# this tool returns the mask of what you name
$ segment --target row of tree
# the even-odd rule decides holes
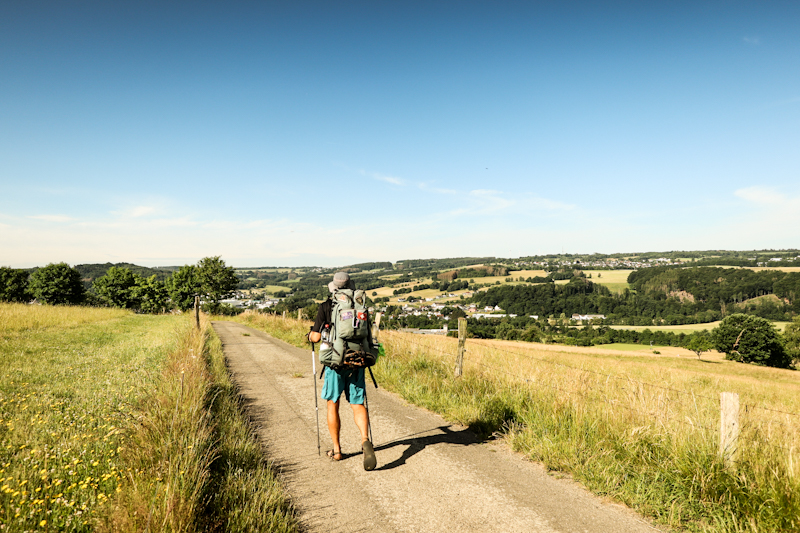
[[[152,313],[164,312],[173,309],[187,310],[193,307],[195,296],[200,296],[210,310],[219,311],[219,301],[237,288],[238,280],[232,267],[228,267],[219,256],[202,258],[196,265],[184,265],[163,282],[155,275],[144,278],[126,267],[111,266],[104,275],[94,280],[89,290],[85,289],[79,271],[65,263],[55,263],[36,269],[30,273],[26,270],[0,267],[0,301],[15,302],[27,302],[34,299],[41,303],[54,304],[82,304],[117,307]]]

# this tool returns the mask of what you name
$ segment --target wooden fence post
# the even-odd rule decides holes
[[[373,329],[372,336],[374,342],[378,342],[379,331],[380,331],[379,327],[382,315],[382,312],[377,312],[375,318],[373,325]]]
[[[455,376],[460,377],[463,372],[463,361],[465,349],[466,335],[466,327],[467,323],[466,318],[460,317],[458,320],[458,348],[455,369]]]
[[[200,308],[199,297],[197,294],[195,297],[194,304],[194,308],[196,323],[196,327],[199,331],[200,327],[200,319],[199,314]]]
[[[297,319],[300,320],[301,320],[301,317],[302,309],[298,309],[297,312]]]
[[[286,317],[286,311],[285,309],[282,313],[282,317],[285,321]]]
[[[720,430],[720,445],[719,452],[724,461],[727,466],[732,466],[734,462],[736,453],[738,446],[738,438],[740,429],[739,420],[739,394],[728,392],[722,392],[720,396],[721,415]]]

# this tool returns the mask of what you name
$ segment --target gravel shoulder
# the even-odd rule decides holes
[[[228,364],[268,456],[276,465],[297,508],[304,532],[438,532],[446,530],[470,532],[648,532],[661,531],[626,507],[601,500],[570,480],[549,476],[543,467],[509,450],[501,441],[480,442],[469,429],[448,423],[439,416],[408,404],[397,396],[369,383],[367,390],[378,467],[370,473],[363,470],[359,436],[347,401],[341,400],[343,461],[333,462],[323,455],[331,446],[325,418],[325,401],[319,400],[319,422],[322,456],[318,455],[311,354],[239,323],[213,322],[213,326],[222,341]],[[317,381],[318,393],[323,382]]]

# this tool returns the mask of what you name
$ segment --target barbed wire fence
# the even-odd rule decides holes
[[[565,380],[569,379],[568,373],[574,373],[573,382],[586,376],[594,377],[594,387],[588,380],[582,379],[582,390],[542,380],[537,380],[518,371],[512,371],[495,364],[490,364],[467,357],[467,334],[466,321],[462,317],[459,321],[458,339],[454,350],[446,349],[431,342],[420,342],[414,339],[414,333],[403,334],[403,340],[424,351],[437,352],[444,362],[455,359],[453,374],[457,378],[463,375],[465,360],[487,373],[501,374],[509,381],[552,390],[568,397],[576,396],[595,404],[602,404],[611,409],[623,409],[638,417],[652,420],[669,416],[674,403],[689,411],[693,409],[697,416],[693,418],[672,416],[671,420],[692,429],[703,429],[710,435],[717,433],[719,444],[719,454],[728,465],[734,464],[741,434],[757,431],[769,432],[771,425],[782,427],[784,432],[796,434],[800,425],[800,413],[753,404],[741,403],[738,393],[723,391],[717,397],[646,381],[623,374],[615,374],[579,367],[516,350],[512,350],[492,342],[472,338],[469,342],[487,351],[515,357],[529,361],[536,365],[548,365],[561,372]],[[626,405],[618,399],[606,396],[598,383],[620,382],[619,390],[644,399],[644,390],[659,391],[662,395],[659,411],[641,409],[633,405]],[[764,438],[763,443],[775,449],[793,454],[796,450],[794,445],[787,446]],[[715,427],[707,421],[716,413],[720,424]],[[704,408],[699,408],[698,401],[706,403]],[[783,420],[775,419],[779,415]]]

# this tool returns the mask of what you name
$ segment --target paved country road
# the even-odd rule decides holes
[[[274,461],[297,508],[303,530],[313,532],[543,532],[652,532],[659,531],[629,509],[600,500],[570,480],[551,477],[542,467],[509,450],[502,442],[480,442],[468,429],[447,423],[439,416],[408,404],[397,396],[374,386],[368,381],[368,398],[378,467],[370,473],[363,470],[359,435],[348,404],[341,398],[343,460],[335,463],[323,455],[331,445],[326,423],[324,402],[320,400],[320,430],[323,456],[318,456],[311,354],[239,323],[213,322],[213,326],[222,341],[227,361],[269,458]]]

